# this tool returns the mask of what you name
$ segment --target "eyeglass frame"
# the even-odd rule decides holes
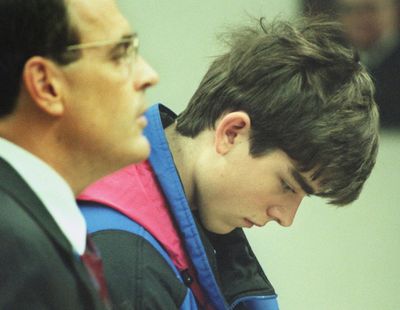
[[[132,50],[132,54],[133,58],[136,58],[138,54],[139,46],[139,40],[138,35],[136,32],[123,37],[116,40],[114,39],[97,41],[85,43],[75,44],[67,46],[66,51],[69,52],[81,50],[85,49],[96,48],[115,44],[116,45],[123,43],[133,43],[131,44]]]

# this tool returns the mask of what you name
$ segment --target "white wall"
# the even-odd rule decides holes
[[[160,85],[148,92],[148,99],[149,103],[161,101],[176,112],[180,112],[184,108],[197,87],[212,60],[212,56],[216,55],[220,46],[216,38],[216,34],[223,31],[225,27],[236,24],[241,21],[249,21],[248,15],[258,17],[262,16],[273,17],[279,14],[286,16],[295,14],[297,10],[297,0],[291,0],[167,0],[143,0],[139,1],[125,0],[119,0],[120,7],[129,19],[135,31],[139,33],[142,54],[160,74]]]
[[[325,205],[319,199],[310,199],[304,202],[298,213],[297,219],[291,228],[283,228],[273,224],[261,229],[248,230],[248,234],[254,249],[278,293],[281,310],[400,310],[400,196],[398,187],[400,183],[400,134],[387,133],[382,136],[382,144],[377,165],[360,198],[354,205],[340,209]],[[182,110],[197,87],[211,60],[211,56],[218,52],[216,33],[223,31],[224,27],[248,20],[246,15],[273,17],[279,14],[284,17],[296,15],[298,4],[296,0],[172,0],[168,1],[156,0],[119,0],[120,6],[134,28],[140,35],[142,55],[153,65],[160,75],[160,84],[148,93],[149,103],[161,101],[178,113]]]

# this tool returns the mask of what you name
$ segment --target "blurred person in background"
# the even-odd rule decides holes
[[[338,14],[338,19],[343,23],[349,40],[359,51],[361,60],[367,67],[373,78],[376,86],[376,100],[379,106],[382,127],[395,127],[400,128],[400,54],[399,17],[399,0],[337,0],[336,6]]]
[[[328,0],[324,1],[310,0],[303,0],[303,12],[306,14],[314,14],[325,13],[333,16],[343,23],[348,39],[359,52],[361,62],[365,65],[372,76],[376,87],[376,91],[375,98],[379,106],[380,111],[381,125],[384,128],[400,128],[400,38],[399,34],[400,14],[400,0]]]

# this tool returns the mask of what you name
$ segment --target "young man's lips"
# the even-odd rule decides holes
[[[250,228],[254,226],[256,224],[251,221],[245,218],[244,221],[245,225],[244,223],[244,227]]]
[[[250,228],[254,226],[261,227],[265,226],[266,223],[260,224],[257,223],[250,220],[246,218],[244,220],[246,224],[245,223],[245,227],[246,227]]]

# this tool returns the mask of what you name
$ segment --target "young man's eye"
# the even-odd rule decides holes
[[[296,191],[289,185],[288,184],[288,183],[283,180],[281,180],[282,187],[284,192],[289,192],[296,193]]]

